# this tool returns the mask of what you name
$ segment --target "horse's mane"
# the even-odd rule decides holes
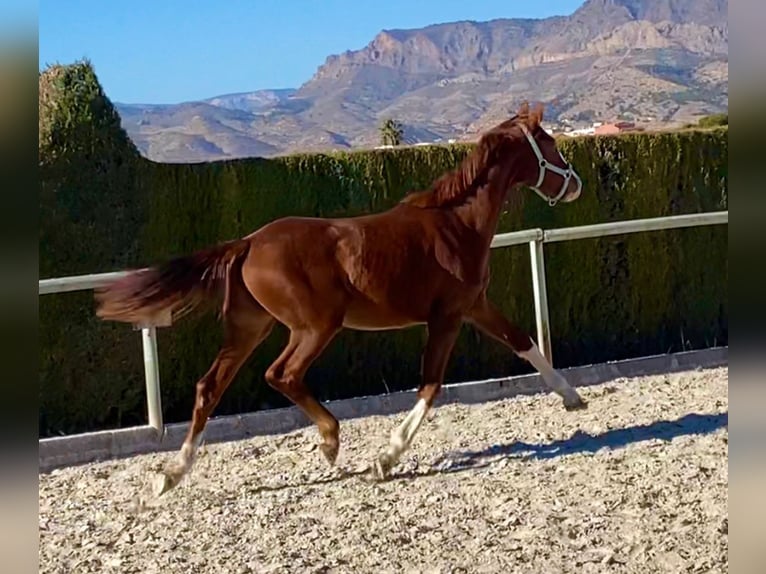
[[[484,170],[488,167],[494,153],[501,144],[514,135],[508,131],[520,121],[528,123],[532,115],[538,113],[529,111],[528,106],[523,106],[519,113],[484,133],[477,143],[473,151],[463,160],[458,168],[443,175],[434,181],[428,189],[407,194],[400,202],[420,207],[439,207],[462,202],[474,191],[474,183]],[[517,137],[523,137],[520,129]]]

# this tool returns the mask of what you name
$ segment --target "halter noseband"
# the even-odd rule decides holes
[[[553,208],[566,192],[569,183],[573,176],[577,184],[577,192],[579,193],[582,188],[582,181],[569,162],[566,161],[558,150],[559,155],[567,168],[561,168],[546,161],[542,155],[537,143],[524,123],[519,123],[519,126],[527,139],[538,161],[539,169],[539,176],[536,184],[529,187],[542,198]],[[558,194],[552,198],[547,196],[539,189],[543,182],[546,175],[546,171],[550,171],[563,177],[563,184]]]

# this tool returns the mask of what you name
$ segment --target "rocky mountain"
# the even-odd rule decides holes
[[[329,56],[312,78],[295,90],[267,90],[214,97],[203,101],[161,106],[117,104],[125,128],[144,155],[158,161],[200,161],[237,157],[374,146],[380,141],[377,127],[384,118],[392,117],[404,125],[405,142],[471,138],[481,129],[503,117],[523,99],[546,102],[548,123],[566,122],[571,125],[625,119],[652,124],[686,123],[701,115],[725,110],[728,106],[728,0],[588,0],[572,15],[538,19],[500,19],[487,22],[461,22],[438,24],[419,29],[382,31],[363,49]]]

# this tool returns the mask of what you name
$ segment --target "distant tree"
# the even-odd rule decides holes
[[[383,122],[379,128],[381,145],[386,145],[397,146],[401,144],[403,135],[403,129],[401,124],[395,120],[388,118]]]
[[[728,125],[728,113],[722,113],[718,114],[715,114],[703,117],[699,120],[698,125],[705,128]]]

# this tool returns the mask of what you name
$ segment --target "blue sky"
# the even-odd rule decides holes
[[[583,0],[326,0],[131,0],[44,0],[39,3],[39,68],[52,63],[66,64],[82,58],[90,59],[109,97],[114,101],[132,103],[175,103],[229,93],[268,88],[297,87],[312,76],[328,55],[363,48],[381,29],[416,28],[431,24],[460,20],[482,21],[510,17],[540,17],[571,14]]]

